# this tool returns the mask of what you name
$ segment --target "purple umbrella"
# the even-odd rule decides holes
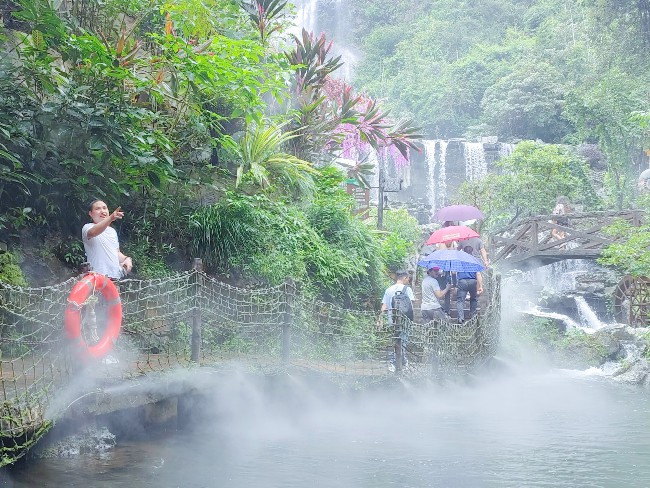
[[[476,220],[474,219],[482,220],[485,218],[483,213],[476,207],[468,205],[452,205],[441,208],[434,214],[434,219],[441,222],[450,221],[457,221]]]

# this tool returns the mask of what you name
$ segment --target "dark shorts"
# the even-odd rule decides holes
[[[427,322],[434,320],[444,320],[447,316],[441,307],[436,309],[426,310],[421,310],[422,319]]]

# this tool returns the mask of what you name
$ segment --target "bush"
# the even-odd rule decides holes
[[[0,282],[10,285],[19,286],[27,286],[26,278],[18,264],[16,256],[9,252],[0,253]]]
[[[275,202],[262,195],[228,194],[227,198],[212,206],[201,208],[191,216],[190,221],[194,255],[203,259],[207,269],[227,273],[240,269],[245,279],[275,285],[290,277],[302,283],[304,292],[314,294],[324,299],[335,300],[344,305],[357,307],[359,303],[374,306],[383,285],[384,267],[380,250],[369,229],[350,213],[351,203],[348,196],[336,183],[337,178],[327,171],[318,183],[321,187],[316,199],[304,209],[286,202]]]
[[[418,242],[421,238],[421,233],[416,219],[408,214],[405,209],[391,210],[385,210],[384,217],[384,226],[385,232],[379,235],[379,242],[381,249],[382,258],[387,268],[393,271],[404,268],[409,265],[409,258],[415,254]]]

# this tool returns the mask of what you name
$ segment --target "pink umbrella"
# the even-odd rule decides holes
[[[451,221],[484,220],[484,214],[476,207],[469,205],[451,205],[439,209],[435,214],[434,219],[440,222]]]
[[[439,229],[432,233],[426,242],[427,245],[439,243],[445,243],[455,241],[459,241],[475,237],[479,237],[478,233],[469,227],[460,225],[462,226],[450,226]]]

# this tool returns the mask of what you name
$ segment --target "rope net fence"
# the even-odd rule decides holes
[[[16,287],[0,284],[0,373],[2,381],[0,423],[0,467],[12,463],[40,438],[66,410],[66,404],[56,397],[61,391],[91,372],[92,381],[85,386],[89,391],[104,385],[141,377],[161,375],[179,368],[207,367],[227,371],[231,368],[243,368],[262,375],[289,371],[317,373],[345,386],[360,387],[395,376],[394,358],[404,355],[408,366],[397,367],[397,374],[406,379],[433,379],[472,372],[481,367],[494,353],[497,347],[500,316],[499,276],[486,273],[483,304],[477,316],[461,325],[445,320],[422,324],[413,322],[394,311],[394,318],[388,321],[387,314],[347,309],[316,300],[302,293],[296,284],[289,281],[275,287],[250,289],[238,288],[218,281],[196,270],[163,278],[147,280],[122,280],[117,284],[122,306],[122,335],[103,359],[79,358],[78,344],[72,345],[66,334],[64,324],[69,293],[79,279],[71,279],[53,286],[38,288]],[[92,346],[101,338],[106,327],[109,304],[97,290],[90,290],[80,309],[83,345]]]

